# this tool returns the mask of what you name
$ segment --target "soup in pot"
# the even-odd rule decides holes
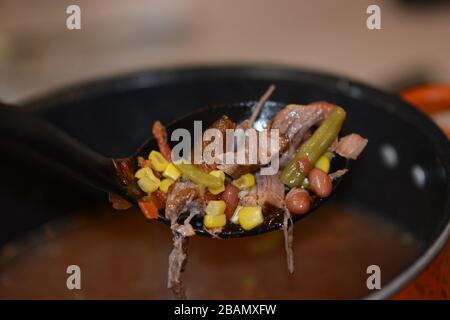
[[[202,237],[192,237],[190,245],[188,264],[184,277],[188,299],[341,299],[360,298],[370,293],[366,283],[368,277],[367,266],[378,265],[381,270],[381,285],[385,284],[410,263],[420,251],[422,245],[412,235],[371,213],[355,207],[329,203],[296,225],[293,247],[295,256],[295,272],[291,276],[287,271],[282,231],[257,236],[238,239],[219,240]],[[72,215],[68,221],[49,224],[19,242],[13,242],[1,248],[0,265],[0,299],[171,299],[173,294],[166,288],[168,256],[172,246],[171,231],[162,224],[147,220],[135,208],[124,212],[118,212],[105,205]],[[81,270],[81,290],[68,290],[66,283],[69,276],[66,272],[69,265],[78,265]]]

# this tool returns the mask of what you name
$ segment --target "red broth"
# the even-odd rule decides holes
[[[402,270],[419,252],[421,245],[408,233],[375,216],[357,209],[327,205],[296,225],[294,231],[295,274],[288,275],[282,233],[278,232],[242,239],[221,240],[196,237],[191,239],[187,269],[184,275],[188,298],[195,299],[337,299],[360,298],[369,293],[366,285],[368,265],[380,265],[382,285]],[[168,258],[171,247],[171,234],[167,226],[147,220],[136,210],[118,212],[104,206],[96,209],[97,214],[76,214],[63,226],[47,225],[24,241],[7,245],[0,249],[0,299],[163,299],[172,298],[171,292],[166,289]],[[74,264],[81,267],[81,290],[68,290],[66,286],[66,267]]]

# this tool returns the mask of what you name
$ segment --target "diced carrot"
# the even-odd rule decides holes
[[[160,121],[155,121],[152,128],[152,132],[157,142],[160,151],[163,156],[169,161],[171,161],[171,149],[167,142],[167,133],[165,128],[161,123]]]
[[[156,190],[156,191],[150,194],[150,196],[151,200],[158,209],[162,209],[165,208],[167,197],[166,193],[163,192],[159,190]]]
[[[149,199],[145,197],[139,199],[138,202],[140,208],[145,217],[149,219],[157,219],[158,215],[158,209],[153,202]]]

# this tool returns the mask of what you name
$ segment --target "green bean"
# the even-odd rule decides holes
[[[216,189],[223,187],[224,181],[220,178],[212,175],[206,172],[197,166],[189,163],[174,163],[177,168],[181,171],[184,177],[199,185],[201,185],[209,188]]]
[[[286,185],[291,188],[302,185],[305,175],[298,171],[296,162],[303,158],[308,159],[313,166],[316,163],[320,156],[323,155],[338,135],[341,129],[346,116],[345,110],[340,107],[336,107],[307,141],[302,145],[286,167],[285,167],[280,175],[280,180]]]

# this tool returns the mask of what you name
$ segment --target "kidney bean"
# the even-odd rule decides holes
[[[327,174],[321,170],[316,168],[315,168],[310,171],[310,172],[308,176],[309,181],[311,190],[318,196],[322,198],[328,197],[331,194],[332,190],[332,184],[331,180]]]
[[[307,191],[303,189],[293,189],[286,195],[285,202],[287,207],[289,211],[290,212],[294,214],[304,214],[308,212],[311,206],[311,199],[309,195],[308,191]]]
[[[222,200],[226,203],[226,207],[225,214],[226,215],[228,219],[232,216],[238,204],[239,200],[238,196],[239,190],[239,189],[230,183],[225,184],[225,189],[221,196]]]

